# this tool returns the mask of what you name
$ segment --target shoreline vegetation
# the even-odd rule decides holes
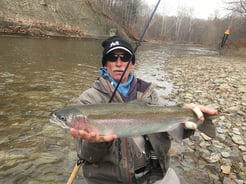
[[[35,26],[29,26],[18,23],[1,22],[0,20],[0,36],[19,37],[27,37],[47,39],[75,39],[79,40],[88,39],[92,39],[99,40],[104,39],[108,36],[103,36],[87,35],[82,32],[78,29],[72,28],[70,26],[56,25],[44,25],[40,24]],[[201,47],[211,48],[219,51],[219,52],[221,56],[236,57],[241,57],[246,59],[246,47],[243,45],[246,45],[246,38],[245,40],[241,40],[237,43],[228,41],[230,42],[224,46],[226,47],[221,48],[220,49],[218,45],[217,48],[208,45],[192,43],[178,42],[166,42],[155,40],[145,40],[143,41],[149,42],[153,42],[163,44],[180,44],[196,46]]]
[[[54,39],[76,39],[80,40],[87,39],[97,39],[95,40],[105,39],[109,35],[94,35],[88,34],[84,32],[79,28],[73,27],[68,25],[56,24],[51,24],[39,22],[34,22],[30,23],[24,20],[15,21],[11,19],[6,20],[2,19],[0,22],[0,36],[21,37],[31,37],[35,38]],[[153,42],[163,44],[182,44],[195,46],[211,48],[219,51],[220,55],[228,56],[233,57],[241,57],[246,58],[246,39],[241,39],[236,42],[229,39],[223,49],[218,46],[214,46],[203,44],[185,42],[181,42],[154,40],[149,39],[143,41],[149,42]]]
[[[76,39],[102,39],[114,35],[119,35],[127,37],[133,41],[138,40],[148,20],[153,8],[141,1],[133,0],[129,0],[125,1],[121,0],[115,1],[92,1],[88,0],[71,2],[62,0],[58,2],[46,0],[28,0],[22,1],[10,0],[0,1],[0,35],[18,35],[38,37]],[[225,3],[225,5],[228,9],[228,16],[220,17],[216,14],[207,19],[200,19],[194,16],[192,12],[189,8],[185,7],[178,9],[177,15],[163,15],[156,13],[152,20],[148,30],[144,37],[145,41],[152,41],[164,43],[172,43],[185,44],[189,43],[196,44],[201,44],[207,47],[218,47],[226,31],[232,33],[227,40],[227,47],[238,48],[246,47],[245,28],[245,19],[242,15],[233,17],[229,15],[229,10],[234,11],[242,6],[235,6]]]

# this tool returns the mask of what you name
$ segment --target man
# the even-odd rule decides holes
[[[89,133],[82,130],[76,130],[71,127],[71,132],[73,136],[78,137],[82,139],[80,157],[84,161],[83,168],[84,176],[88,184],[113,184],[122,183],[126,184],[135,183],[152,183],[163,178],[168,170],[169,158],[168,151],[170,147],[170,139],[168,133],[165,132],[131,138],[117,138],[116,135],[100,136],[93,132]],[[135,77],[132,71],[134,69],[135,59],[132,46],[125,40],[121,37],[115,36],[107,39],[101,44],[104,48],[102,60],[102,66],[99,71],[101,76],[93,83],[92,87],[81,94],[78,100],[80,104],[95,104],[108,103],[116,86],[120,79],[130,59],[130,63],[115,95],[112,101],[114,103],[123,103],[135,100],[142,100],[152,104],[160,104],[161,99],[158,96],[151,83],[142,80]],[[216,114],[217,110],[211,110],[203,106],[198,106],[194,104],[188,104],[186,107],[194,110],[202,121],[203,117],[202,111],[211,114]],[[188,137],[193,134],[194,130],[184,129],[184,138]]]

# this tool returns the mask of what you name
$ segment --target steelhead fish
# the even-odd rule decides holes
[[[192,110],[179,107],[180,106],[168,106],[150,105],[146,103],[110,103],[108,104],[84,105],[78,105],[72,106],[57,110],[51,113],[50,122],[58,125],[64,128],[69,128],[73,127],[79,130],[84,130],[88,132],[95,132],[101,135],[107,135],[114,134],[118,137],[129,137],[160,132],[168,132],[173,130],[181,125],[185,122],[189,121],[194,122],[198,124],[198,129],[204,133],[211,137],[215,137],[215,128],[212,122],[209,118],[205,116],[205,121],[201,124],[196,116]]]

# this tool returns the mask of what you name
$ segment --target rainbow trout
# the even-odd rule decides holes
[[[182,108],[178,106],[168,106],[150,105],[146,103],[110,103],[108,104],[84,105],[78,105],[72,106],[57,110],[51,113],[50,122],[54,123],[64,128],[68,128],[72,127],[80,130],[84,130],[88,132],[95,132],[101,135],[106,135],[115,134],[119,137],[129,137],[142,135],[160,132],[169,132],[183,125],[181,124],[188,121],[194,122],[198,124],[198,129],[206,134],[211,137],[215,137],[215,128],[212,122],[209,117],[205,117],[205,122],[201,124],[196,116],[193,111],[188,109]]]

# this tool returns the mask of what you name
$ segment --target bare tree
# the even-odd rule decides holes
[[[230,13],[232,14],[237,13],[242,16],[246,18],[246,0],[226,0],[225,3],[229,6],[226,9],[232,12]]]

